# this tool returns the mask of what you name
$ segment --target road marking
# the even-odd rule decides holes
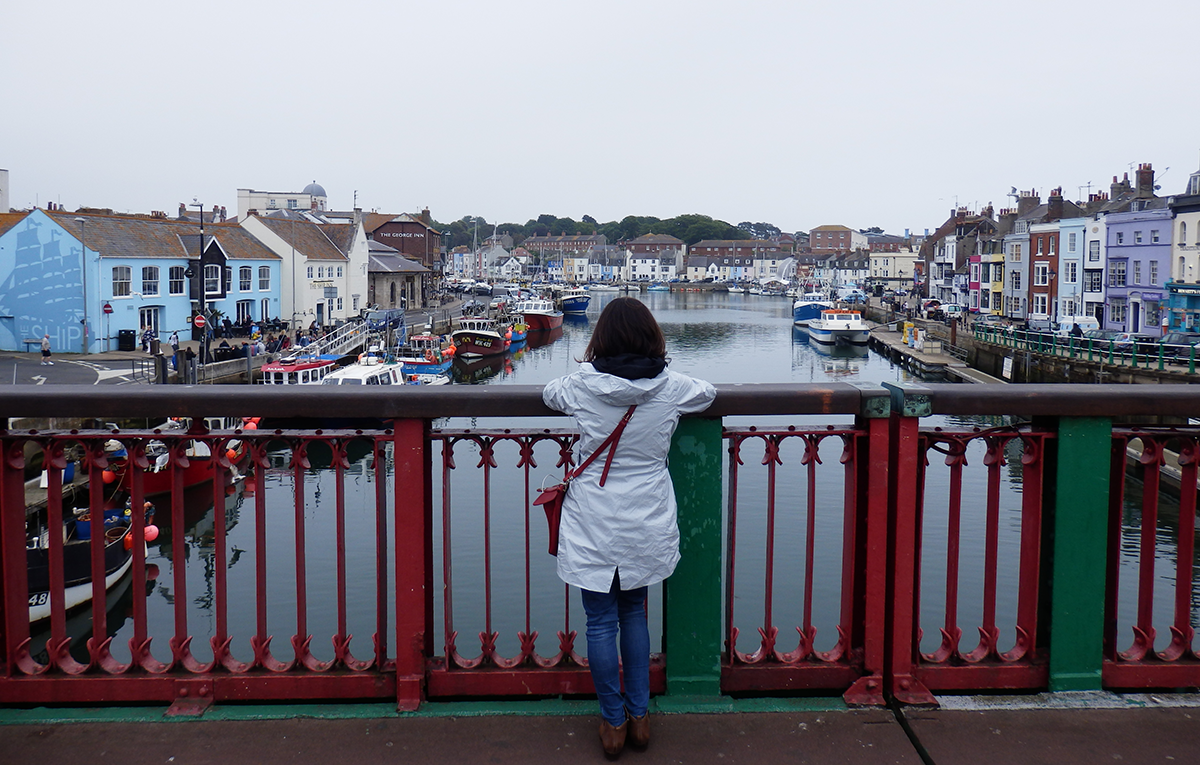
[[[107,380],[115,378],[119,378],[124,382],[130,382],[129,377],[130,373],[123,370],[114,370],[107,367],[92,362],[82,361],[72,361],[71,363],[88,368],[95,372],[97,376],[97,380],[95,384],[99,384]]]
[[[47,379],[44,376],[39,375],[31,377],[31,378],[37,385],[41,385],[45,383]]]

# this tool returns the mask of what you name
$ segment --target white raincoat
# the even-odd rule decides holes
[[[599,456],[571,485],[563,507],[556,572],[565,583],[595,592],[609,592],[616,568],[620,570],[620,589],[630,590],[662,581],[672,573],[680,557],[675,495],[666,464],[672,437],[680,415],[705,410],[716,396],[712,384],[664,369],[656,378],[631,380],[600,372],[586,362],[579,371],[548,383],[542,395],[547,406],[576,418],[581,435],[578,465],[611,434],[630,405],[638,405],[621,437],[604,487],[598,485],[608,453]]]

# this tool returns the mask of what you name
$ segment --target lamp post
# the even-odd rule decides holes
[[[1056,272],[1053,268],[1049,268],[1049,275],[1050,285],[1049,295],[1052,302],[1052,318],[1054,323],[1057,324],[1058,312],[1058,304],[1055,293],[1056,281]]]
[[[86,254],[86,219],[78,217],[73,220],[80,225],[81,232],[80,236],[81,248],[81,269],[83,308],[82,317],[80,321],[82,330],[81,345],[81,354],[89,354],[88,341],[89,337],[88,316],[88,300]]]
[[[203,262],[204,246],[204,210],[203,205],[195,197],[190,205],[197,207],[199,211],[200,236],[198,257],[199,279],[198,301],[199,305],[199,314],[205,318],[205,326],[201,328],[200,362],[201,367],[206,363],[208,356],[208,339],[210,330],[208,313],[206,305],[206,290],[205,267]]]

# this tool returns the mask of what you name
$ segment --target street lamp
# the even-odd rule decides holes
[[[88,344],[89,333],[88,322],[88,300],[86,254],[86,238],[85,219],[80,216],[74,219],[80,226],[82,292],[83,304],[83,310],[80,322],[82,327],[81,352],[85,355],[89,353]]]

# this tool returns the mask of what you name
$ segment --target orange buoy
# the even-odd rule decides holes
[[[107,469],[103,470],[101,475],[103,483],[108,484],[113,483],[116,479],[116,474],[112,470]]]
[[[235,461],[237,458],[237,454],[234,449],[230,449],[226,451],[226,456],[229,461]]]
[[[258,426],[257,421],[252,421],[245,424],[243,429],[248,431],[257,430]],[[257,418],[254,419],[257,420]]]
[[[123,539],[123,545],[125,550],[131,550],[133,543],[133,536],[131,532],[130,533],[126,533]]]
[[[159,535],[159,528],[155,525],[150,525],[144,526],[144,537],[145,541],[150,542],[154,541]]]

